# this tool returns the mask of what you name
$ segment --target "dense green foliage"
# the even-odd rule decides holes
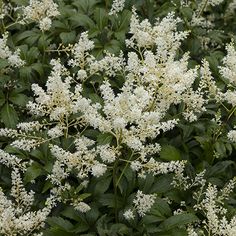
[[[179,122],[174,128],[166,132],[161,132],[153,140],[161,145],[160,154],[154,154],[156,160],[165,162],[186,160],[184,177],[187,182],[173,184],[174,173],[155,175],[150,173],[143,179],[126,164],[133,158],[132,149],[122,143],[122,156],[127,162],[119,160],[112,163],[104,174],[98,177],[89,174],[87,186],[73,172],[68,178],[71,188],[64,191],[61,195],[61,201],[56,203],[46,221],[45,227],[40,231],[46,236],[109,236],[123,235],[150,236],[179,236],[192,235],[187,230],[190,224],[196,229],[197,235],[224,235],[211,232],[200,224],[206,217],[206,212],[194,208],[196,201],[193,196],[202,186],[195,185],[185,188],[197,174],[205,170],[204,175],[207,184],[201,190],[206,191],[209,182],[221,190],[235,176],[236,170],[236,144],[226,136],[236,126],[236,107],[226,101],[217,103],[214,98],[206,104],[206,111],[198,114],[197,119],[191,122],[185,120],[181,114],[185,108],[184,103],[170,106],[166,119],[178,118]],[[0,124],[1,128],[17,129],[17,123],[35,121],[34,115],[28,113],[26,105],[29,101],[34,101],[35,97],[30,85],[36,83],[46,90],[46,84],[52,70],[51,60],[59,58],[71,74],[76,73],[78,67],[69,68],[68,63],[70,58],[72,45],[77,44],[82,32],[87,31],[89,39],[95,43],[91,53],[98,61],[106,56],[105,50],[118,56],[122,49],[126,59],[129,51],[125,45],[125,40],[131,38],[130,25],[133,5],[140,20],[147,19],[154,25],[157,18],[163,18],[172,12],[182,20],[178,25],[178,31],[189,31],[188,36],[183,40],[176,54],[176,59],[182,58],[185,52],[189,52],[189,69],[202,65],[204,58],[209,62],[211,73],[218,88],[224,92],[228,89],[234,90],[234,85],[228,86],[229,81],[220,74],[219,66],[223,66],[223,59],[227,53],[225,46],[236,39],[236,12],[228,10],[231,0],[226,0],[216,6],[208,5],[207,1],[153,0],[126,0],[124,10],[113,15],[109,14],[112,4],[112,0],[57,0],[59,15],[54,17],[50,29],[42,32],[36,22],[32,21],[22,24],[18,22],[18,17],[21,13],[21,8],[11,10],[0,22],[1,36],[8,32],[7,44],[12,52],[20,48],[20,58],[26,63],[20,67],[13,66],[6,58],[2,58],[0,44]],[[21,173],[26,191],[35,191],[35,200],[31,209],[35,211],[41,209],[54,186],[48,177],[51,173],[55,159],[50,148],[52,144],[56,144],[62,148],[73,153],[75,149],[73,134],[79,133],[95,141],[97,145],[116,145],[117,138],[107,133],[88,125],[84,127],[70,127],[69,133],[57,138],[53,141],[44,142],[31,151],[24,150],[11,146],[12,137],[0,136],[0,149],[18,157],[22,163],[29,163],[26,171]],[[87,78],[82,84],[82,95],[95,103],[104,104],[99,88],[105,80],[109,81],[113,90],[118,94],[125,81],[125,75],[110,76],[102,72]],[[142,218],[136,211],[134,219],[128,220],[123,215],[126,210],[132,207],[133,201],[139,189],[146,194],[156,194],[155,202],[150,210]],[[9,197],[12,183],[10,169],[2,160],[0,167],[0,186],[5,194]],[[222,203],[227,212],[227,221],[236,215],[236,191],[232,192]],[[80,198],[92,208],[84,214],[71,205],[71,199]],[[195,13],[204,20],[212,22],[210,27],[203,24],[196,25],[191,22]],[[28,0],[10,0],[11,6],[27,6]],[[193,85],[197,88],[202,78],[198,69],[198,76]],[[0,235],[18,235],[2,233],[0,224]],[[9,2],[0,1],[0,6]],[[34,235],[32,232],[19,235]],[[213,121],[218,117],[221,122]],[[44,122],[44,116],[39,121]]]

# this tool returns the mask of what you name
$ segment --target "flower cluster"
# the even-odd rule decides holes
[[[63,197],[63,193],[72,189],[73,185],[71,179],[75,178],[78,182],[100,177],[110,168],[118,164],[121,169],[123,161],[140,177],[145,178],[147,174],[157,175],[173,173],[175,188],[185,184],[184,190],[206,184],[202,172],[190,181],[183,173],[186,164],[184,160],[164,162],[159,160],[159,153],[161,149],[158,139],[162,134],[174,129],[181,120],[192,122],[197,120],[198,116],[206,110],[205,105],[213,100],[229,102],[230,92],[223,94],[217,87],[209,68],[209,63],[203,59],[201,67],[189,68],[189,54],[177,55],[182,41],[189,35],[187,31],[177,31],[177,26],[182,20],[174,17],[174,13],[170,13],[161,20],[157,20],[154,26],[147,20],[140,21],[134,9],[130,27],[131,37],[126,42],[128,53],[125,57],[122,52],[117,56],[106,52],[102,59],[96,59],[91,52],[96,44],[90,39],[88,32],[82,33],[77,43],[67,48],[71,55],[66,66],[58,59],[51,60],[52,69],[44,88],[34,83],[31,87],[35,98],[26,105],[33,121],[19,123],[15,129],[0,129],[0,135],[13,139],[11,145],[26,152],[30,152],[44,143],[48,145],[52,159],[47,179],[53,186],[53,193],[59,201],[68,202]],[[24,8],[25,19],[30,19],[39,23],[41,30],[49,30],[51,23],[51,18],[58,15],[57,4],[47,0],[41,2],[32,0],[29,6]],[[141,218],[150,210],[156,199],[156,194],[145,194],[139,189],[133,203],[137,213]],[[221,69],[221,74],[233,84],[234,72],[235,52],[230,44],[227,48],[229,54],[224,60],[224,65]],[[24,171],[29,163],[25,164],[19,158],[1,151],[0,156],[0,162],[8,166],[13,165]],[[84,89],[84,84],[88,81],[92,81],[98,74],[104,80],[94,87],[97,99],[93,100],[90,95]],[[216,198],[214,187],[209,186],[206,199],[198,206],[208,212],[217,211],[208,207]],[[71,205],[77,210],[83,213],[90,210],[90,206],[85,203],[82,198],[73,199]],[[43,211],[36,212],[27,230],[35,227],[33,220],[40,216],[42,220],[38,227],[42,227],[43,223],[49,212],[47,206]],[[28,193],[21,187],[22,196],[30,207],[33,203],[33,193]],[[115,89],[112,85],[113,79],[117,79],[121,75],[124,82]],[[104,144],[99,144],[98,135],[107,135],[110,139]],[[182,107],[181,114],[173,115],[168,112],[174,107]],[[126,219],[134,219],[134,211],[130,209],[123,214]],[[86,135],[87,127],[95,132],[93,136]],[[16,178],[12,177],[14,184],[19,183],[19,173]],[[62,144],[66,140],[71,143],[68,149]],[[122,5],[123,1],[113,1],[117,11],[118,3]],[[12,189],[12,195],[17,198],[16,191]],[[124,173],[125,168],[119,178],[120,182]],[[210,220],[208,225],[213,229],[213,225]],[[209,198],[211,190],[214,196]],[[197,79],[201,79],[199,83],[195,83]],[[119,184],[114,182],[114,186]]]
[[[15,51],[13,53],[7,45],[8,33],[6,33],[2,35],[2,38],[0,38],[0,59],[4,59],[8,62],[10,67],[20,67],[24,65],[25,63],[20,57],[20,50],[18,49]]]
[[[203,194],[203,198],[199,203],[199,198],[201,200],[202,190],[194,195],[195,199],[197,200],[197,204],[194,206],[195,210],[199,209],[203,212],[207,220],[202,222],[203,224],[203,228],[210,234],[216,236],[220,236],[222,235],[227,236],[231,236],[235,235],[236,231],[236,216],[233,216],[230,221],[226,217],[227,209],[223,205],[225,200],[227,200],[229,196],[233,191],[235,187],[236,183],[236,179],[234,177],[220,192],[215,185],[209,183],[206,189]]]
[[[1,134],[15,139],[11,145],[24,150],[29,151],[45,142],[50,141],[62,136],[66,138],[73,137],[76,148],[74,153],[64,150],[60,146],[52,144],[50,149],[56,159],[49,179],[58,186],[75,170],[77,178],[84,178],[92,175],[98,177],[104,174],[110,164],[114,162],[122,153],[121,149],[125,146],[133,151],[130,157],[132,170],[138,172],[140,177],[145,177],[146,173],[157,175],[172,172],[180,174],[184,171],[185,161],[160,162],[152,156],[161,150],[161,146],[157,142],[152,142],[157,136],[174,128],[178,122],[177,118],[166,117],[168,110],[172,105],[185,104],[185,109],[182,114],[189,121],[196,120],[198,114],[205,110],[204,105],[207,101],[203,95],[204,85],[195,91],[192,87],[197,75],[197,68],[188,69],[188,57],[187,53],[180,59],[176,60],[176,53],[182,41],[187,36],[187,32],[177,32],[176,28],[180,20],[171,13],[153,26],[146,20],[139,22],[136,12],[134,10],[131,22],[130,32],[133,36],[127,41],[127,45],[137,51],[129,51],[127,61],[121,53],[118,57],[108,53],[102,60],[96,60],[89,52],[94,48],[94,44],[88,37],[88,32],[82,33],[78,43],[71,47],[72,57],[69,61],[69,66],[79,68],[77,74],[71,75],[69,70],[57,60],[51,60],[52,71],[46,84],[46,90],[35,84],[31,85],[35,96],[35,101],[30,101],[27,106],[32,115],[45,118],[45,120],[18,124],[17,130],[2,129]],[[124,76],[125,81],[118,93],[114,91],[108,78],[100,85],[99,90],[102,100],[102,104],[98,102],[95,103],[83,94],[82,82],[86,79],[100,73],[104,73],[109,77],[114,77],[118,74]],[[102,133],[111,134],[116,141],[116,146],[109,144],[95,147],[96,143],[80,134],[70,133],[70,130],[89,126],[97,129]],[[156,48],[155,52],[150,48],[154,46]],[[144,37],[148,39],[143,41]]]
[[[27,192],[24,187],[18,168],[13,169],[11,176],[12,178],[12,187],[11,192],[9,198],[5,193],[4,195],[3,189],[0,188],[0,233],[7,236],[9,235],[13,236],[22,235],[38,235],[37,231],[44,227],[45,221],[55,203],[53,197],[49,197],[46,201],[46,206],[38,211],[32,211],[31,209],[33,205],[34,201],[34,191]]]
[[[136,197],[133,201],[134,207],[136,210],[139,216],[142,217],[146,215],[146,214],[151,208],[155,202],[156,196],[155,194],[144,194],[142,191],[138,190]],[[123,215],[127,220],[134,219],[134,214],[133,210],[129,209],[125,211]]]
[[[116,15],[117,13],[122,11],[124,7],[125,1],[126,0],[114,0],[112,4],[112,6],[110,10],[109,15]]]
[[[30,2],[28,6],[24,7],[22,7],[23,13],[23,19],[25,22],[32,21],[38,23],[39,25],[40,30],[45,31],[49,30],[51,26],[52,22],[51,18],[53,18],[59,15],[58,6],[53,0],[30,0]]]

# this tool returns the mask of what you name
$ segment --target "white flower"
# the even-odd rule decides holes
[[[236,83],[236,52],[234,48],[234,44],[232,43],[231,43],[226,46],[227,54],[223,59],[223,62],[224,66],[220,67],[220,72],[223,77],[229,80],[229,82],[235,85]]]
[[[73,205],[75,208],[77,210],[83,213],[84,213],[90,210],[91,208],[89,205],[83,202],[78,202],[80,203],[74,204]]]
[[[228,132],[227,136],[230,141],[234,143],[236,143],[236,130],[232,130]]]
[[[37,235],[37,231],[43,228],[46,220],[52,209],[55,205],[54,197],[50,196],[46,201],[47,205],[43,208],[36,211],[31,209],[33,205],[34,199],[34,194],[32,191],[28,192],[25,189],[18,169],[14,169],[12,172],[12,188],[10,194],[12,198],[8,198],[0,187],[0,234],[5,235],[22,235],[33,234]]]
[[[51,26],[52,22],[52,20],[48,17],[47,17],[43,18],[43,19],[39,21],[39,26],[40,30],[45,31],[49,30]]]
[[[133,202],[138,213],[142,218],[149,210],[150,210],[152,206],[155,202],[156,196],[155,194],[143,194],[143,192],[139,190],[137,191],[136,197],[133,201]]]
[[[112,6],[110,10],[109,15],[115,15],[119,12],[123,10],[125,2],[125,0],[113,0]]]
[[[11,67],[20,67],[24,65],[26,63],[20,57],[20,50],[18,49],[15,51],[13,53],[7,45],[8,33],[4,33],[0,39],[0,58],[2,59],[6,59]]]
[[[77,72],[77,79],[81,81],[82,81],[87,78],[87,72],[85,70],[81,69]]]
[[[95,46],[93,41],[89,40],[88,36],[88,32],[82,32],[78,43],[76,43],[72,49],[73,60],[72,58],[69,63],[69,64],[73,66],[78,66],[78,64],[81,68],[82,70],[84,67],[86,62],[86,58],[89,54],[88,52],[92,50],[94,47]]]
[[[124,216],[126,220],[130,220],[135,218],[133,211],[130,209],[126,210],[123,214],[123,216]]]
[[[101,145],[97,147],[98,151],[103,162],[111,163],[115,161],[116,157],[117,153],[118,154],[116,150],[112,147],[111,147],[107,144],[105,145]]]
[[[55,138],[58,137],[63,136],[63,129],[61,127],[57,126],[54,127],[48,130],[48,132],[47,132],[49,137]]]
[[[107,170],[107,166],[103,164],[97,163],[99,164],[96,164],[93,166],[91,171],[93,176],[98,177],[102,176],[106,171]]]
[[[224,0],[208,0],[208,3],[207,4],[212,6],[216,6],[222,3]]]
[[[49,30],[51,26],[52,20],[51,22],[51,18],[53,18],[59,15],[60,14],[58,10],[58,5],[51,0],[30,0],[30,2],[28,6],[22,8],[23,10],[23,18],[24,22],[34,21],[39,24],[40,29],[43,31]]]

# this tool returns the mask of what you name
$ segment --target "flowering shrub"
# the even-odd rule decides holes
[[[88,235],[129,235],[234,236],[236,232],[235,190],[236,180],[235,174],[236,168],[234,157],[236,150],[236,92],[235,88],[236,80],[235,18],[236,2],[229,0],[209,0],[187,1],[182,0],[162,1],[143,0],[139,1],[65,0],[47,0],[15,1],[0,1],[1,34],[0,43],[0,197],[0,235],[50,235]]]

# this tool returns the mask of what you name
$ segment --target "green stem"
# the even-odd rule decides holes
[[[118,187],[118,185],[121,179],[124,174],[124,173],[128,166],[132,157],[133,157],[134,152],[133,151],[129,158],[123,170],[122,171],[121,176],[120,174],[119,178],[116,183],[116,187]]]
[[[236,110],[236,106],[234,106],[230,111],[230,113],[227,119],[227,122],[229,120]]]
[[[113,167],[113,182],[114,192],[115,198],[114,196],[115,206],[115,222],[118,223],[118,204],[117,199],[118,201],[117,196],[117,178],[116,173],[117,175],[117,170],[119,159],[116,159],[116,160]]]
[[[203,5],[203,6],[199,12],[197,16],[197,18],[201,16],[201,15],[205,9],[207,5],[208,1],[209,0],[205,0],[204,4]]]
[[[42,32],[43,46],[43,62],[45,62],[46,54],[45,40],[45,34],[43,30]]]

